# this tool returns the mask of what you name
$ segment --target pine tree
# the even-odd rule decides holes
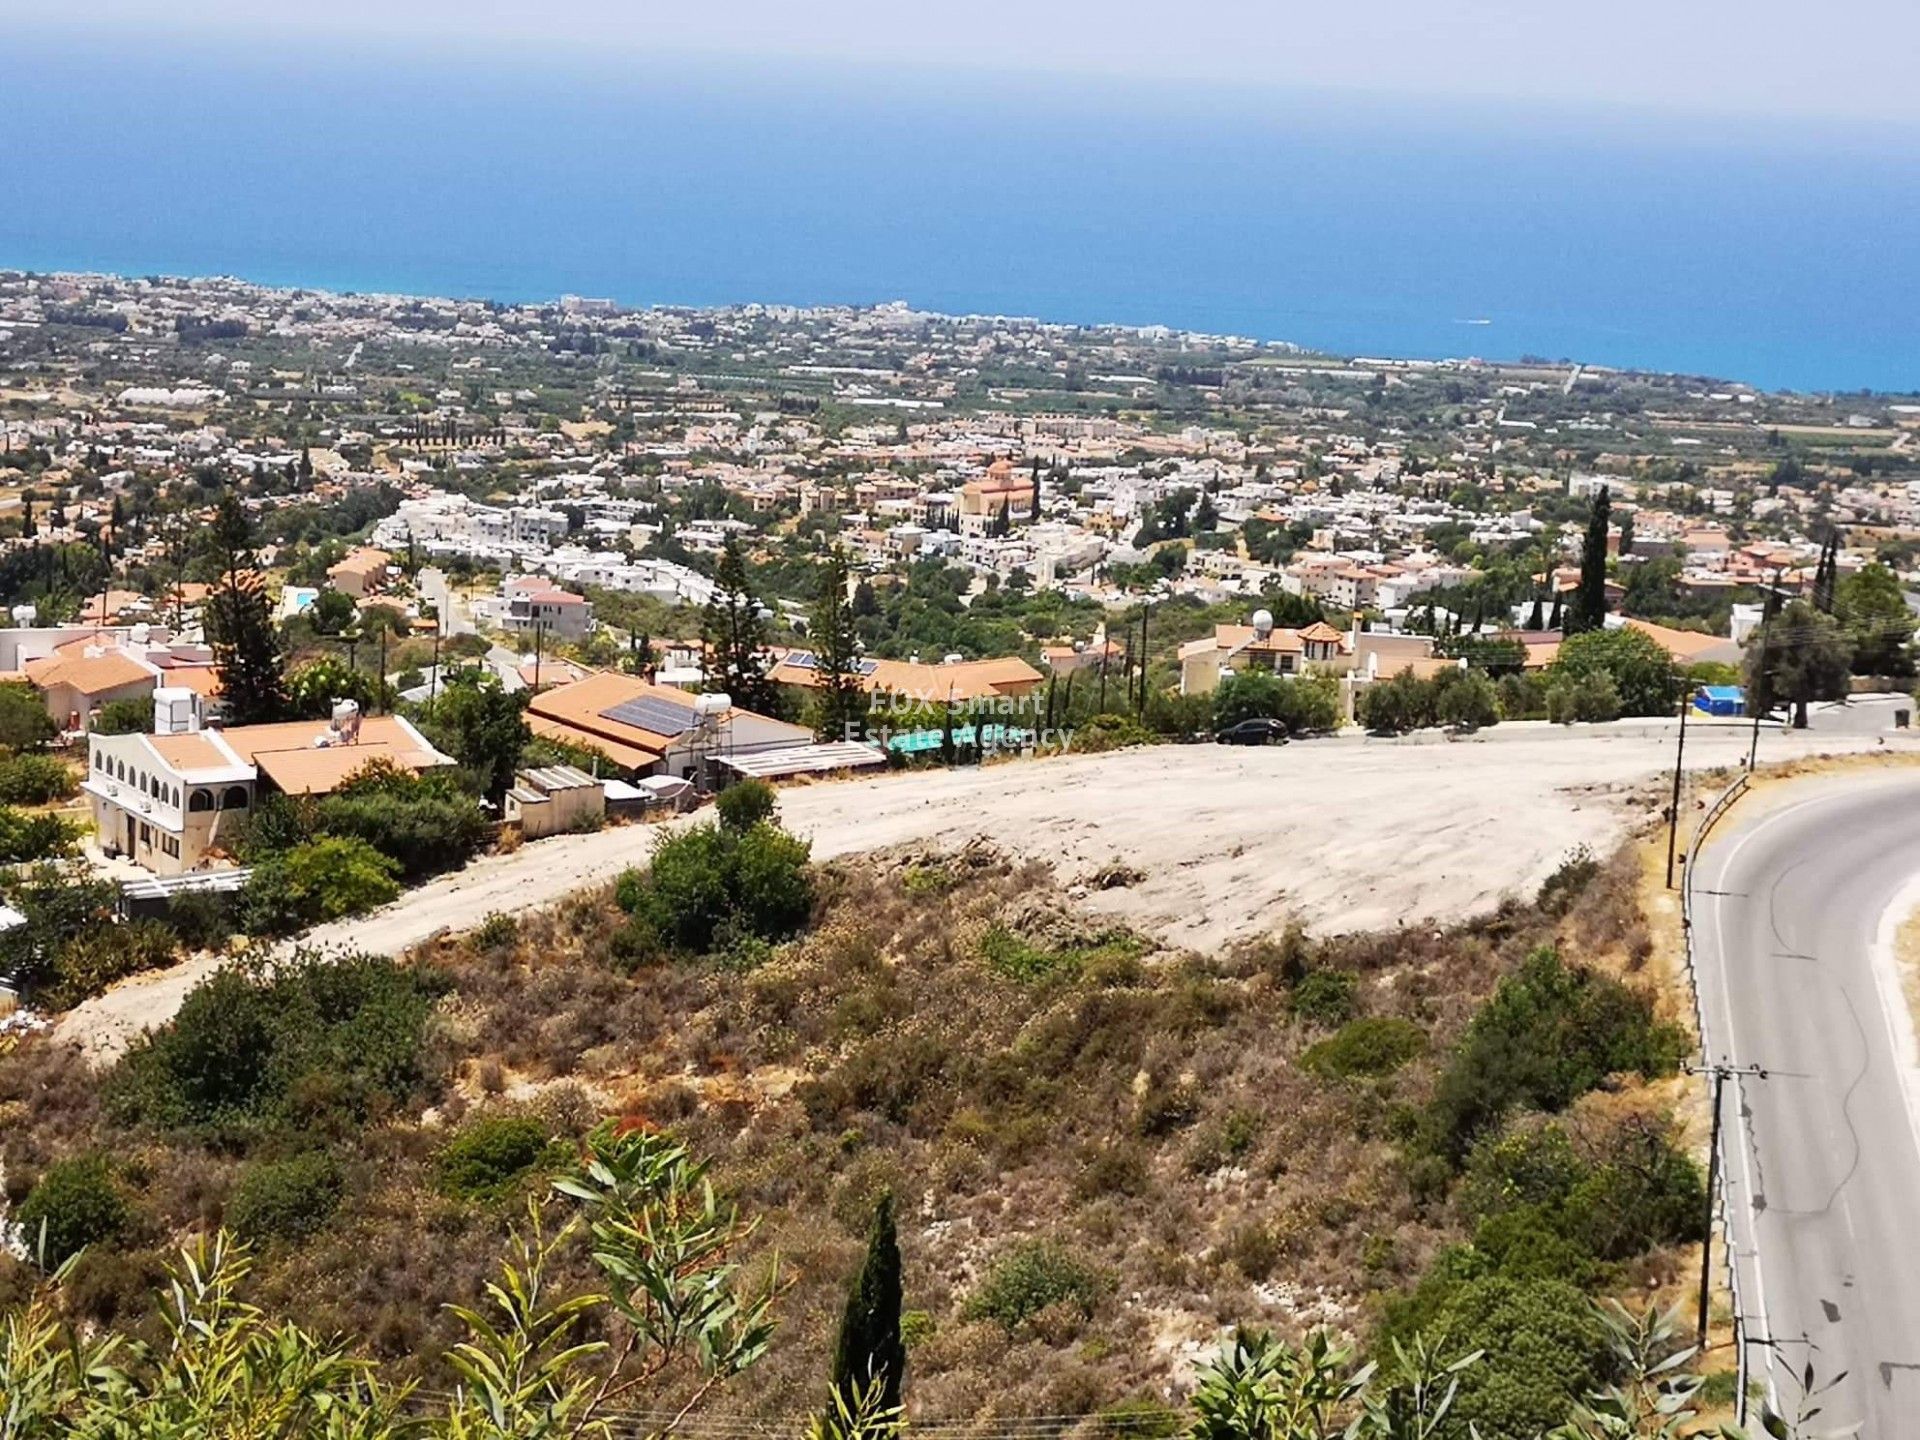
[[[809,626],[819,684],[816,698],[814,728],[821,741],[862,740],[865,735],[866,702],[860,682],[855,628],[849,600],[849,569],[844,550],[836,546],[830,551],[822,570],[820,588]]]
[[[727,539],[715,572],[715,592],[706,609],[703,629],[709,657],[708,682],[728,694],[738,707],[758,714],[777,715],[778,691],[769,673],[766,637],[758,600],[751,592],[744,559],[735,540]]]
[[[23,498],[22,531],[23,538],[28,539],[34,538],[37,532],[34,517],[32,500],[30,496]]]
[[[251,526],[239,498],[230,490],[221,497],[208,538],[220,568],[220,578],[207,603],[207,625],[228,719],[236,726],[284,720],[289,707],[279,642],[264,585],[258,571]]]
[[[1031,474],[1031,501],[1030,518],[1036,522],[1040,518],[1042,486],[1040,463],[1037,454],[1032,461]]]
[[[849,1290],[834,1350],[831,1381],[833,1390],[851,1406],[877,1383],[879,1388],[878,1406],[882,1414],[899,1411],[905,1375],[906,1354],[901,1334],[902,1294],[902,1264],[896,1236],[893,1196],[886,1192],[876,1204],[863,1263]]]
[[[1567,628],[1570,634],[1603,629],[1606,612],[1606,596],[1605,589],[1610,507],[1610,488],[1603,485],[1595,492],[1584,542],[1579,581],[1572,613],[1568,618]]]

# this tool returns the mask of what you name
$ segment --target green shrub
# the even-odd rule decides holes
[[[165,922],[176,934],[181,945],[189,950],[219,949],[225,946],[235,930],[238,920],[238,905],[235,896],[203,890],[181,892],[169,900]]]
[[[1048,1307],[1063,1303],[1090,1317],[1109,1289],[1106,1277],[1088,1263],[1052,1241],[1036,1240],[1019,1243],[997,1260],[977,1290],[969,1297],[963,1308],[964,1318],[993,1320],[1011,1332]]]
[[[244,890],[240,910],[246,930],[257,935],[286,935],[315,924],[365,912],[398,897],[400,864],[361,839],[325,835],[259,861]]]
[[[94,710],[89,725],[91,733],[107,736],[146,733],[151,730],[154,718],[154,705],[150,699],[135,699],[129,698],[110,701]]]
[[[103,1156],[90,1155],[54,1162],[17,1208],[14,1219],[29,1250],[37,1252],[44,1232],[44,1258],[50,1266],[60,1264],[87,1246],[112,1243],[126,1234],[132,1219],[132,1208]]]
[[[771,785],[760,779],[748,779],[739,782],[722,791],[716,799],[716,808],[722,825],[730,830],[745,832],[760,822],[772,820],[777,806],[777,793]]]
[[[501,912],[489,912],[470,934],[469,941],[475,949],[483,951],[503,950],[513,945],[519,934],[518,922],[513,915]]]
[[[1567,637],[1562,643],[1548,672],[1554,685],[1571,684],[1577,692],[1597,696],[1610,691],[1613,715],[1575,713],[1576,720],[1609,719],[1621,714],[1636,716],[1665,716],[1674,713],[1677,697],[1672,658],[1651,635],[1628,624],[1618,628],[1594,630]]]
[[[1327,677],[1288,678],[1256,670],[1228,678],[1215,690],[1212,718],[1215,729],[1226,728],[1250,718],[1275,718],[1284,723],[1291,734],[1325,733],[1339,727],[1341,709],[1337,682]]]
[[[1009,978],[1025,982],[1037,981],[1074,964],[1074,957],[1064,952],[1042,949],[1015,935],[1003,926],[995,924],[983,934],[979,946],[981,956],[994,971]]]
[[[58,735],[58,728],[48,714],[42,696],[28,684],[15,682],[0,683],[0,749],[16,752],[42,749]]]
[[[1301,1057],[1302,1068],[1341,1078],[1380,1078],[1391,1074],[1424,1052],[1427,1043],[1425,1033],[1411,1022],[1395,1017],[1365,1017],[1345,1023],[1334,1035],[1308,1048]]]
[[[1436,723],[1434,686],[1419,678],[1409,669],[1387,679],[1373,681],[1359,691],[1356,707],[1356,718],[1372,733],[1392,735],[1427,727]]]
[[[1616,1072],[1638,1072],[1649,1077],[1670,1074],[1686,1051],[1686,1039],[1676,1028],[1654,1021],[1650,1002],[1618,982],[1583,968],[1567,968],[1550,947],[1532,953],[1516,973],[1504,979],[1470,1024],[1437,1085],[1430,1113],[1432,1147],[1457,1164],[1465,1158],[1473,1142],[1519,1108],[1557,1112]]]
[[[735,947],[745,938],[774,943],[788,939],[802,927],[813,909],[813,886],[806,844],[763,819],[743,831],[716,824],[701,825],[660,840],[647,872],[628,871],[616,885],[616,900],[633,916],[637,930],[624,947],[635,962],[651,950],[692,956]]]
[[[429,972],[365,954],[329,960],[304,953],[263,973],[222,969],[191,991],[172,1020],[138,1039],[104,1081],[103,1100],[108,1114],[120,1125],[194,1129],[247,1136],[284,1124],[320,1125],[337,1116],[355,1123],[412,1093],[425,1079],[422,1051],[428,1016],[443,982]]]
[[[1084,723],[1073,728],[1072,749],[1082,753],[1102,753],[1130,746],[1155,743],[1157,737],[1132,716],[1107,713],[1093,716]]]
[[[442,1150],[436,1166],[441,1189],[459,1199],[483,1200],[499,1198],[532,1172],[546,1164],[563,1164],[567,1158],[565,1146],[555,1144],[545,1125],[530,1115],[520,1114],[483,1115],[467,1123]]]
[[[40,998],[52,1009],[66,1009],[100,993],[125,976],[166,967],[176,957],[178,937],[169,926],[154,920],[100,924],[66,941],[56,953],[51,983]]]
[[[277,792],[257,798],[252,807],[228,835],[228,842],[237,858],[249,865],[257,865],[269,857],[289,851],[314,838],[318,827],[317,803],[312,796],[291,796]]]
[[[32,991],[53,983],[59,955],[68,943],[115,922],[119,893],[116,885],[97,878],[83,861],[66,864],[41,863],[21,872],[0,873],[0,897],[26,917],[26,923],[0,932],[0,973],[10,974]]]
[[[1329,969],[1310,969],[1293,986],[1288,1002],[1292,1015],[1305,1022],[1330,1028],[1344,1024],[1353,1015],[1356,987],[1355,977],[1348,972]]]
[[[43,813],[30,814],[7,806],[0,806],[0,863],[24,863],[60,858],[72,854],[82,833],[80,827],[58,815]]]
[[[462,865],[487,842],[492,829],[478,798],[461,788],[454,776],[439,773],[421,776],[386,763],[375,763],[317,802],[315,812],[318,829],[324,834],[359,839],[398,864],[403,877],[413,880]]]
[[[1547,694],[1548,718],[1555,724],[1598,723],[1618,719],[1622,712],[1620,696],[1611,678],[1602,672],[1578,678],[1562,678],[1553,683]]]
[[[1435,678],[1434,718],[1440,724],[1462,730],[1471,730],[1497,724],[1500,717],[1497,696],[1492,682],[1482,673],[1470,671],[1448,671]]]
[[[68,798],[77,792],[77,783],[72,771],[64,761],[48,755],[22,754],[0,759],[0,805],[35,805]]]
[[[343,1178],[337,1162],[324,1151],[312,1151],[284,1159],[252,1162],[242,1173],[227,1211],[228,1221],[238,1233],[251,1239],[304,1240],[322,1227],[333,1214],[342,1196]]]
[[[1557,918],[1567,913],[1573,903],[1599,873],[1600,865],[1584,845],[1574,849],[1542,884],[1536,898],[1536,906],[1550,917]]]
[[[1475,1427],[1482,1440],[1531,1440],[1567,1419],[1575,1399],[1595,1392],[1610,1375],[1611,1357],[1606,1332],[1586,1297],[1577,1288],[1559,1281],[1520,1281],[1492,1277],[1464,1282],[1453,1289],[1440,1313],[1436,1329],[1455,1353],[1485,1352],[1481,1363],[1462,1372],[1456,1402],[1447,1419],[1465,1434]]]
[[[1496,683],[1497,700],[1502,718],[1508,720],[1524,720],[1545,718],[1547,713],[1547,700],[1545,687],[1537,676],[1526,672],[1514,672],[1502,676]]]

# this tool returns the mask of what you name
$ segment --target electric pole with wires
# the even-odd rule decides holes
[[[1711,1126],[1709,1164],[1706,1191],[1706,1221],[1704,1230],[1697,1316],[1698,1342],[1702,1351],[1706,1349],[1708,1333],[1712,1241],[1715,1215],[1715,1198],[1720,1175],[1721,1149],[1723,1126],[1723,1094],[1726,1081],[1729,1077],[1769,1078],[1765,1068],[1753,1065],[1738,1065],[1722,1062],[1686,1066],[1687,1073],[1709,1076],[1711,1083]],[[1731,1261],[1731,1235],[1729,1231],[1729,1255]]]
[[[1763,711],[1771,708],[1770,677],[1770,648],[1772,626],[1777,612],[1778,594],[1783,572],[1776,567],[1773,580],[1768,588],[1760,631],[1760,647],[1752,682],[1749,686],[1748,702],[1752,710],[1752,727],[1747,771],[1750,775],[1756,767],[1760,722]]]

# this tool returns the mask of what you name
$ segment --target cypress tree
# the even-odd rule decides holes
[[[211,546],[220,563],[220,579],[207,604],[207,625],[228,719],[236,725],[270,723],[286,718],[289,707],[279,641],[253,547],[251,526],[239,498],[230,490],[221,496],[210,532]]]
[[[1584,632],[1603,628],[1606,611],[1605,585],[1610,499],[1609,487],[1602,485],[1594,495],[1583,549],[1579,581],[1574,608],[1567,627],[1570,632]]]
[[[866,702],[860,682],[855,630],[848,595],[849,569],[844,551],[836,546],[829,554],[822,571],[820,589],[809,626],[819,680],[814,730],[822,742],[864,739]]]
[[[901,1335],[902,1288],[901,1259],[896,1237],[893,1196],[886,1192],[876,1204],[863,1263],[849,1290],[833,1354],[832,1387],[851,1407],[877,1382],[879,1386],[878,1404],[883,1413],[897,1411],[900,1406],[907,1358]]]

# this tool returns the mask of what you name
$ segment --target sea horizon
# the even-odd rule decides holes
[[[556,62],[520,69],[474,59],[434,67],[401,55],[239,55],[180,45],[84,46],[28,35],[15,100],[14,203],[0,212],[0,268],[202,278],[228,275],[262,285],[536,303],[575,293],[646,306],[908,304],[920,310],[1240,336],[1335,355],[1415,360],[1535,358],[1815,392],[1920,390],[1920,257],[1902,238],[1920,231],[1920,143],[1907,136],[1695,117],[1674,136],[1642,117],[1297,94],[1253,100],[1246,91],[1132,93],[1076,80],[1042,88],[1016,77],[969,85],[896,76],[858,88],[768,68],[677,66],[657,74]]]

